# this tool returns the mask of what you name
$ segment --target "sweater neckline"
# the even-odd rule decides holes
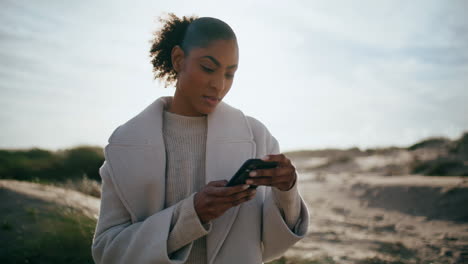
[[[164,129],[166,132],[170,132],[170,134],[179,135],[189,135],[202,134],[206,133],[207,125],[207,120],[206,116],[194,116],[196,117],[189,116],[185,116],[169,112],[165,110],[163,114],[164,124]]]
[[[207,116],[206,115],[202,116],[187,116],[174,113],[170,112],[166,109],[164,109],[164,115],[167,117],[175,119],[186,120],[202,120],[206,119]]]

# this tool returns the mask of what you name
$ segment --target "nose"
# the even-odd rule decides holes
[[[212,78],[210,83],[211,87],[216,89],[219,92],[223,91],[225,88],[225,79],[224,77],[216,76]]]

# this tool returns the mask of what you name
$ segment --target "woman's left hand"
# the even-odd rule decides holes
[[[269,169],[260,169],[250,172],[249,176],[252,177],[246,181],[247,184],[258,185],[263,185],[275,187],[282,191],[287,191],[293,187],[297,179],[296,169],[288,158],[283,154],[272,155],[274,154],[265,156],[262,160],[267,161],[275,161],[279,163],[279,165],[277,168]]]

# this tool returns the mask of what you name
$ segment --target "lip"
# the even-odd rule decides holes
[[[205,102],[211,106],[216,106],[216,105],[220,100],[219,98],[215,96],[210,96],[204,95],[202,96]]]

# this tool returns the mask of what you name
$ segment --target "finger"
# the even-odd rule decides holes
[[[251,178],[246,181],[247,184],[254,185],[262,185],[271,186],[274,177],[266,176],[267,177],[261,176],[257,177]]]
[[[207,190],[208,192],[208,194],[219,197],[227,196],[244,191],[250,187],[250,186],[246,184],[241,184],[243,185],[238,185],[230,187],[220,187],[212,186]]]
[[[217,181],[212,181],[207,184],[209,186],[220,187],[224,187],[227,183],[229,181],[225,180],[219,180]]]
[[[260,169],[250,172],[249,175],[251,177],[267,176],[272,177],[280,176],[285,175],[289,175],[293,173],[295,169],[292,167],[277,167],[279,168],[265,169]]]
[[[243,196],[238,199],[231,201],[231,206],[236,206],[240,204],[250,200],[254,198],[255,197],[256,191],[255,189],[252,189],[248,191],[250,192],[245,192],[248,194]]]
[[[265,177],[259,176],[261,177],[255,177],[248,179],[246,183],[253,185],[257,185],[274,186],[278,184],[280,184],[291,181],[291,176],[289,175],[281,175],[283,176],[269,177]]]
[[[280,153],[281,154],[272,154],[266,155],[266,156],[262,158],[262,160],[267,161],[275,161],[279,163],[281,167],[282,166],[286,166],[291,164],[290,161],[284,154]]]
[[[254,195],[256,193],[256,189],[252,188],[250,188],[242,192],[234,194],[230,196],[229,197],[233,200],[239,200],[244,198],[250,196]]]
[[[240,184],[242,185],[238,185],[230,187],[225,187],[225,195],[229,196],[246,191],[250,186],[251,185],[245,184]]]
[[[256,190],[254,189],[247,189],[247,190],[233,194],[229,196],[221,197],[217,197],[217,202],[222,203],[228,203],[230,204],[236,201],[244,199],[246,197],[248,197],[256,193]]]

